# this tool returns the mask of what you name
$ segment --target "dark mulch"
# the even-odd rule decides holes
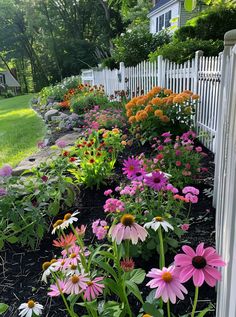
[[[20,304],[26,301],[30,298],[37,300],[45,306],[43,317],[63,317],[67,316],[62,302],[59,298],[51,300],[46,294],[47,290],[47,286],[43,285],[41,281],[41,267],[42,263],[53,257],[58,251],[52,245],[52,237],[49,232],[36,251],[29,251],[23,248],[15,246],[8,246],[0,252],[0,302],[4,302],[11,306],[9,310],[3,317],[14,317],[18,316],[17,310]],[[193,206],[192,213],[192,219],[189,231],[182,239],[188,240],[189,244],[194,247],[201,242],[214,246],[215,240],[214,232],[215,228],[215,211],[212,205],[212,200],[202,193],[203,188],[211,188],[214,171],[213,156],[207,149],[208,157],[204,159],[204,164],[210,169],[205,175],[201,185],[197,186],[201,191],[199,203]],[[82,190],[77,205],[73,209],[79,209],[80,213],[79,218],[79,223],[90,225],[92,221],[98,218],[104,218],[103,207],[106,198],[103,194],[104,190],[108,188],[113,188],[118,184],[121,177],[121,162],[129,155],[148,151],[150,154],[150,147],[145,146],[140,148],[135,143],[128,153],[124,153],[119,159],[116,171],[116,176],[110,184],[100,190]],[[194,289],[190,282],[187,286],[189,292],[184,301],[180,301],[175,307],[175,315],[182,315],[191,309],[191,302],[190,298],[193,298]],[[216,295],[214,289],[204,285],[200,291],[200,302],[198,308],[200,309],[207,306],[210,301],[215,303]],[[158,258],[156,256],[147,262],[142,259],[136,259],[136,263],[147,270],[156,266],[158,262]],[[135,299],[131,297],[131,302],[136,315],[137,315],[139,305]],[[144,295],[148,294],[149,290],[147,287],[143,286],[142,290]],[[91,232],[86,235],[88,245],[92,238]],[[169,255],[169,265],[173,259],[173,255]],[[214,317],[215,313],[210,313],[205,316]]]

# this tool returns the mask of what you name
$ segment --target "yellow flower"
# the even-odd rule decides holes
[[[119,134],[120,132],[118,128],[114,128],[113,130],[112,128],[112,132],[115,134]]]

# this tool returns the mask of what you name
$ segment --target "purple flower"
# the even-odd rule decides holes
[[[163,137],[170,137],[172,134],[170,132],[166,132],[161,135]]]
[[[195,195],[199,195],[199,190],[196,188],[192,186],[188,186],[184,187],[182,191],[184,194],[191,193]]]
[[[46,146],[46,142],[42,140],[38,141],[37,145],[39,149],[47,147]]]
[[[6,165],[3,166],[0,170],[0,176],[4,177],[8,177],[11,176],[12,172],[13,171],[11,166],[6,164]]]
[[[159,191],[163,189],[165,189],[164,188],[166,184],[168,179],[167,179],[163,173],[159,172],[152,172],[151,174],[147,174],[144,179],[147,186],[154,189],[155,190]]]
[[[202,147],[200,146],[195,148],[196,152],[202,152]]]
[[[106,196],[110,196],[108,195],[112,194],[113,190],[112,192],[112,189],[107,189],[109,190],[104,191],[104,195]]]
[[[140,162],[139,160],[132,157],[131,159],[130,157],[126,160],[124,160],[123,166],[125,167],[121,170],[123,170],[123,174],[127,175],[127,176],[128,179],[132,179],[133,175],[134,177],[136,173],[140,171],[141,167],[140,166]]]
[[[60,148],[62,148],[66,147],[67,143],[63,140],[57,140],[55,144]]]
[[[170,191],[175,194],[179,192],[177,188],[176,188],[171,184],[167,184],[166,189],[166,190]]]
[[[190,193],[189,193],[185,195],[185,198],[189,200],[187,201],[190,201],[192,203],[197,203],[198,201],[198,196],[194,195],[193,195]]]
[[[0,188],[0,197],[6,196],[7,195],[7,191],[3,188]]]

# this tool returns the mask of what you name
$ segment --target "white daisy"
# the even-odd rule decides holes
[[[46,283],[47,283],[47,277],[52,274],[51,273],[51,272],[55,272],[59,270],[61,267],[61,263],[57,261],[52,261],[54,262],[50,261],[52,262],[47,262],[43,263],[43,267],[42,265],[44,271],[41,279],[43,281]]]
[[[52,234],[53,234],[57,231],[55,230],[63,229],[64,220],[57,220],[53,225],[53,229],[51,233]]]
[[[31,317],[34,313],[37,316],[42,315],[42,311],[43,307],[42,305],[38,303],[33,301],[34,300],[30,300],[26,303],[21,304],[19,308],[17,309],[21,310],[19,314],[19,316],[24,317],[22,316]]]
[[[76,221],[78,221],[78,218],[74,216],[76,216],[76,215],[80,213],[77,211],[75,211],[75,212],[71,214],[72,213],[67,213],[64,217],[63,222],[61,226],[62,226],[62,229],[65,229],[66,228],[71,224]]]
[[[174,230],[173,226],[168,222],[163,219],[165,218],[159,217],[154,217],[152,221],[145,224],[144,227],[148,229],[151,228],[155,231],[157,231],[160,226],[167,232],[168,232],[168,228],[172,230]]]

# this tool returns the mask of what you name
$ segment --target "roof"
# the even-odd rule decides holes
[[[20,84],[19,83],[12,74],[8,71],[0,71],[0,74],[3,74],[5,77],[5,84],[9,87],[20,87]]]
[[[165,7],[167,7],[172,4],[176,2],[177,1],[179,0],[159,0],[156,4],[150,11],[148,15],[148,17],[152,16],[155,12],[156,14],[156,10],[158,12],[160,8]]]

